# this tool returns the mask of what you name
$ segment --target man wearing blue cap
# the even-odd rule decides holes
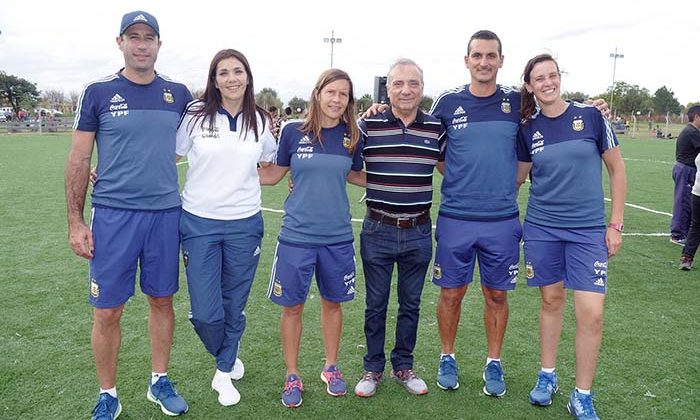
[[[176,416],[188,411],[188,405],[177,393],[167,375],[174,325],[172,297],[178,290],[179,252],[178,226],[181,206],[175,160],[175,138],[180,116],[192,97],[185,86],[155,72],[154,66],[161,43],[158,22],[150,13],[135,11],[123,15],[117,43],[124,56],[125,67],[116,73],[88,84],[79,99],[65,178],[70,246],[76,254],[89,260],[89,300],[94,308],[92,342],[100,393],[92,418],[97,420],[116,419],[122,410],[116,391],[116,374],[121,335],[120,320],[126,301],[134,294],[137,265],[140,270],[140,286],[150,305],[148,321],[152,358],[152,375],[146,398],[159,405],[164,414]],[[96,142],[98,153],[97,177],[92,194],[92,208],[90,226],[85,223],[83,213],[93,147]]]

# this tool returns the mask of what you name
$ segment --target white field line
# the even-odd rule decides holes
[[[659,163],[664,164],[675,165],[676,162],[665,161],[659,160],[642,159],[630,158],[623,158],[623,160],[628,161],[648,162],[651,163]]]
[[[656,214],[664,215],[669,217],[673,217],[671,213],[664,212],[629,203],[625,203],[626,206]],[[654,237],[669,236],[669,233],[664,233],[659,232],[655,233],[623,233],[623,236],[641,236]],[[626,158],[626,160],[640,161],[669,164],[675,164],[675,162],[660,161]],[[284,210],[262,207],[263,211],[280,214],[284,214]],[[354,218],[350,221],[357,223],[362,223],[364,219],[356,219]],[[177,165],[181,165],[187,163],[187,161],[182,161],[177,163]],[[611,201],[607,196],[604,201]],[[433,229],[435,229],[436,225],[432,225]]]
[[[651,209],[641,206],[629,203],[625,203],[626,206],[645,211],[650,212],[656,214],[664,215],[672,218],[672,214],[670,213],[665,212]],[[605,201],[611,201],[611,199],[607,198],[604,198]]]
[[[669,233],[623,233],[622,236],[636,236],[657,237],[666,237],[670,235]],[[280,214],[284,214],[284,210],[262,207],[262,210],[268,212]],[[362,223],[363,219],[352,218],[351,221],[357,223]],[[434,229],[437,227],[433,224],[432,228]]]

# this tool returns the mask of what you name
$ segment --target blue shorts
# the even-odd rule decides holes
[[[605,240],[605,227],[567,229],[548,227],[531,223],[525,221],[524,228],[524,249],[527,280],[528,286],[544,286],[554,284],[563,280],[565,288],[602,293],[606,293],[608,255]]]
[[[503,290],[511,290],[515,288],[519,269],[519,247],[522,230],[518,217],[500,221],[471,221],[455,219],[439,215],[436,228],[436,247],[432,283],[444,288],[456,288],[472,283],[476,260],[478,259],[481,283],[490,289]]]
[[[278,241],[275,253],[268,290],[268,296],[274,303],[287,307],[305,303],[309,291],[312,277],[315,273],[320,295],[326,300],[339,303],[353,299],[355,294],[355,257],[353,243],[349,242],[329,245],[305,246]]]
[[[111,308],[121,306],[134,294],[137,265],[140,269],[140,286],[143,293],[153,297],[165,297],[174,295],[178,289],[179,261],[179,235],[178,228],[181,209],[179,207],[160,211],[137,211],[94,206],[92,210],[91,226],[94,242],[94,255],[89,264],[89,301],[95,308]]]

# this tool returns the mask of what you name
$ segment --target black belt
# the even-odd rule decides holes
[[[410,228],[430,222],[430,215],[427,211],[415,217],[396,217],[390,216],[372,209],[368,207],[367,212],[367,216],[372,219],[387,225],[399,228]]]

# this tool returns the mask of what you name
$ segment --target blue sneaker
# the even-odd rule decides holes
[[[332,365],[325,369],[321,373],[320,378],[326,385],[326,390],[329,395],[334,396],[341,396],[345,395],[347,391],[347,387],[345,382],[342,378],[341,372],[337,369],[336,365]]]
[[[455,390],[459,388],[458,375],[458,367],[455,359],[449,355],[445,355],[441,357],[437,376],[437,386],[444,390]]]
[[[574,390],[571,395],[567,407],[568,412],[578,420],[600,420],[596,413],[593,404],[592,395],[582,394]]]
[[[504,373],[500,362],[496,361],[492,361],[487,364],[482,375],[485,382],[483,389],[483,392],[487,395],[497,397],[503,396],[506,392],[506,385],[504,379]]]
[[[101,393],[97,403],[92,413],[92,420],[114,420],[119,416],[122,410],[122,407],[118,398],[113,397],[107,393]]]
[[[558,379],[556,373],[547,373],[539,370],[538,375],[538,379],[534,388],[530,391],[529,400],[531,404],[541,406],[549,406],[552,402],[552,395],[558,391]]]
[[[281,401],[284,406],[290,408],[294,408],[299,407],[302,403],[303,384],[300,378],[295,374],[290,374],[286,379]]]
[[[178,416],[188,411],[188,405],[184,399],[178,394],[174,386],[175,383],[170,381],[167,376],[161,376],[155,384],[149,385],[147,393],[147,399],[152,402],[158,405],[163,413],[169,416]]]

